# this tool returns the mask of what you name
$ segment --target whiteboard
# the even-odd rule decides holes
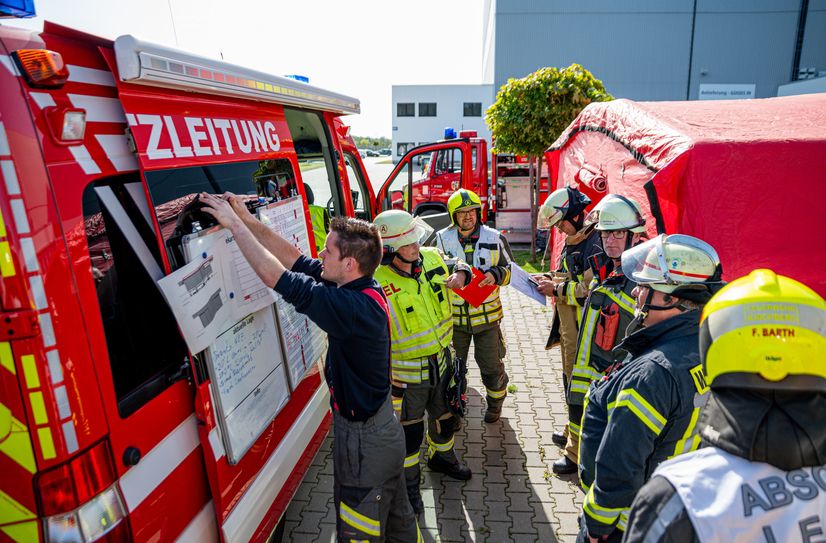
[[[309,317],[298,312],[293,305],[286,302],[276,292],[275,299],[279,328],[286,356],[288,373],[291,387],[294,391],[306,374],[326,352],[327,336]],[[304,255],[310,256],[310,242],[303,209],[303,203],[300,197],[292,197],[266,205],[258,209],[259,220],[293,245]]]
[[[215,252],[218,267],[225,270],[222,274],[225,288],[230,291],[229,297],[236,302],[235,312],[246,316],[234,322],[229,321],[204,351],[215,407],[216,420],[219,427],[227,459],[230,464],[237,464],[289,400],[290,392],[283,348],[271,298],[248,295],[260,289],[254,284],[244,284],[242,264],[248,266],[229,233],[219,227],[185,236],[183,240],[184,253],[187,260],[200,259],[204,251],[215,245],[227,250]]]
[[[243,318],[218,337],[205,353],[209,374],[215,395],[218,418],[221,428],[228,460],[232,464],[237,463],[289,400],[290,393],[287,381],[283,356],[272,306],[268,306]]]

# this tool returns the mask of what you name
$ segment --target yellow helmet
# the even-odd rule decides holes
[[[394,253],[400,248],[413,243],[421,243],[433,232],[433,228],[420,219],[403,210],[394,210],[390,209],[381,213],[374,218],[374,223],[378,229],[382,239],[383,248],[385,253]]]
[[[455,216],[456,211],[461,210],[475,209],[479,210],[477,216],[477,222],[481,221],[481,209],[482,205],[481,200],[477,194],[472,191],[465,189],[459,189],[450,196],[447,203],[448,208],[448,212],[454,225],[458,225]]]
[[[826,392],[826,301],[814,291],[799,282],[766,269],[759,269],[730,283],[718,292],[706,305],[701,317],[700,352],[709,386],[721,388],[779,389],[809,391],[817,390]]]
[[[575,188],[569,186],[559,189],[551,193],[539,209],[537,224],[539,228],[544,229],[551,228],[563,220],[572,218],[580,214],[591,201],[587,196]]]
[[[646,221],[642,214],[640,205],[632,199],[616,194],[607,194],[595,207],[591,216],[592,221],[596,219],[596,229],[603,231],[629,230],[634,233],[641,233],[645,231]]]

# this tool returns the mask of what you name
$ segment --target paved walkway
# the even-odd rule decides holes
[[[484,390],[475,361],[469,361],[469,412],[463,429],[456,434],[456,449],[475,473],[470,481],[460,482],[432,473],[425,466],[422,488],[425,510],[419,521],[426,542],[568,542],[574,540],[583,495],[573,477],[560,478],[551,472],[551,463],[560,456],[560,450],[551,441],[551,431],[564,425],[567,411],[562,397],[560,350],[545,351],[549,317],[546,309],[512,289],[504,288],[502,297],[505,313],[503,328],[508,350],[506,362],[512,387],[499,422],[487,425],[483,422]],[[286,514],[285,541],[326,543],[335,540],[335,512],[332,499],[332,469],[331,440],[328,436]]]

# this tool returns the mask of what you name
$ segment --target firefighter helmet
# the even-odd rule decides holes
[[[758,269],[745,276],[731,282],[709,301],[701,315],[700,352],[708,383],[713,388],[780,389],[810,391],[826,391],[826,302],[820,295],[801,283],[767,269]]]
[[[575,188],[569,186],[559,189],[550,194],[540,208],[538,218],[538,227],[542,229],[552,228],[562,221],[571,219],[584,211],[585,207],[591,203],[591,200],[584,194]]]
[[[460,210],[464,210],[477,209],[477,222],[480,222],[482,202],[478,195],[472,191],[465,189],[459,189],[450,196],[447,203],[448,207],[448,212],[454,225],[458,225],[455,217],[455,213]]]
[[[718,255],[711,245],[695,237],[677,234],[671,235],[663,234],[646,242],[624,251],[621,258],[623,274],[643,286],[649,286],[655,290],[702,303],[706,303],[718,286],[722,284],[722,269]]]
[[[376,216],[374,223],[378,229],[382,239],[383,248],[385,253],[393,253],[402,247],[414,243],[421,243],[433,232],[433,228],[420,219],[403,210],[387,210]]]
[[[645,231],[646,220],[642,215],[641,209],[638,203],[632,199],[616,194],[608,194],[598,203],[594,210],[594,215],[591,220],[597,223],[595,229],[603,231],[607,231],[628,230],[634,233],[641,233]]]

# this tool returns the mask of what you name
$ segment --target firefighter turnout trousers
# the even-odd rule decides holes
[[[420,451],[425,432],[424,416],[427,412],[427,440],[429,457],[439,456],[451,465],[459,462],[454,450],[454,432],[453,415],[446,402],[446,391],[454,369],[449,349],[445,348],[438,356],[431,357],[429,374],[434,378],[415,384],[408,383],[405,388],[393,387],[393,406],[398,410],[404,431],[405,445],[404,473],[407,485],[418,487],[420,480]]]
[[[483,383],[486,390],[486,397],[488,410],[498,412],[507,395],[507,387],[509,380],[503,360],[506,353],[506,347],[500,326],[500,320],[488,327],[472,334],[467,328],[454,326],[453,340],[457,357],[467,359],[471,342],[474,344],[474,357],[479,367]]]
[[[376,414],[364,422],[350,421],[334,410],[334,441],[333,446],[334,468],[334,502],[336,507],[338,541],[368,541],[421,542],[422,538],[413,509],[408,500],[402,469],[405,454],[402,428],[394,414],[389,397]]]

